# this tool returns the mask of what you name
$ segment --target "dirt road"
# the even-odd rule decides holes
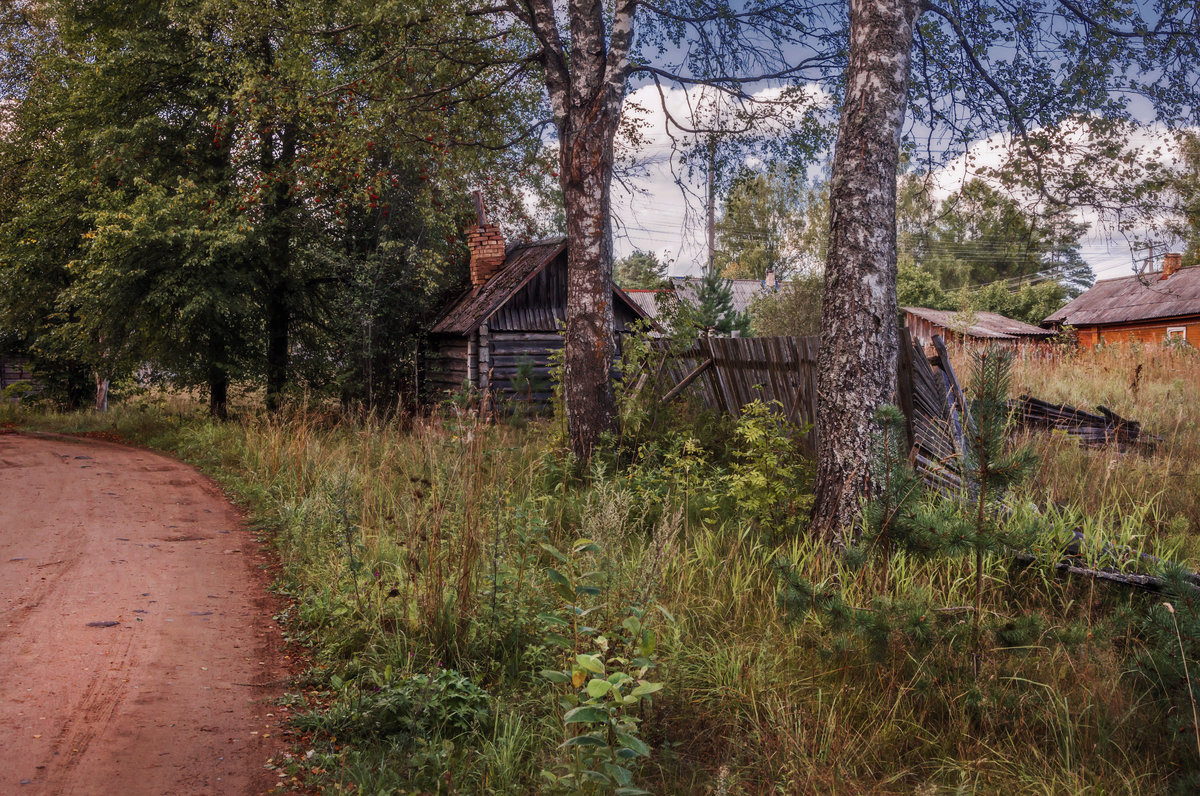
[[[280,632],[269,617],[275,612],[264,588],[263,557],[237,514],[211,483],[187,466],[152,453],[106,443],[57,437],[0,433],[0,794],[234,794],[266,792],[275,777],[262,766],[279,747],[278,710],[270,701],[280,690],[273,684],[283,679]]]

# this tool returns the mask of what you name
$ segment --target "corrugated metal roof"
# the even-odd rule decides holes
[[[671,291],[667,289],[625,289],[625,294],[649,319],[657,321],[659,312],[658,299],[660,295],[671,295]]]
[[[1100,281],[1090,289],[1044,320],[1042,324],[1068,324],[1076,327],[1122,323],[1175,317],[1200,315],[1200,267],[1193,266],[1181,269],[1167,279],[1161,279],[1161,272],[1130,276]]]
[[[469,335],[498,311],[522,288],[567,249],[566,237],[558,237],[527,244],[511,245],[507,248],[505,264],[482,286],[472,288],[461,295],[437,321],[431,331],[436,334],[456,334]],[[638,316],[647,317],[647,313],[626,294],[614,285],[614,296],[624,301]]]
[[[737,312],[746,312],[754,299],[768,292],[763,283],[757,280],[736,280],[729,280],[732,294],[732,309]],[[698,307],[699,301],[697,294],[703,279],[692,277],[672,277],[671,282],[677,295]]]
[[[968,336],[987,339],[1011,339],[1019,337],[1047,337],[1053,334],[1047,330],[992,312],[977,311],[973,313],[975,322],[964,331]],[[934,324],[950,329],[955,329],[959,321],[955,316],[960,313],[920,307],[902,307],[905,312]]]

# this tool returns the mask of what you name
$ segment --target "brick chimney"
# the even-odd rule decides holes
[[[477,214],[477,226],[466,234],[470,253],[470,271],[472,286],[482,287],[505,263],[505,242],[498,226],[488,223],[482,195],[478,190],[474,195]]]
[[[777,282],[774,269],[767,269],[764,280],[764,287],[769,291],[773,292],[777,290]]]
[[[1162,273],[1160,280],[1164,280],[1178,272],[1181,268],[1181,259],[1182,255],[1179,253],[1168,253],[1164,255]]]

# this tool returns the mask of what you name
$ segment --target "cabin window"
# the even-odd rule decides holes
[[[1182,326],[1176,327],[1167,327],[1166,332],[1166,337],[1168,341],[1173,340],[1186,340],[1186,327]]]

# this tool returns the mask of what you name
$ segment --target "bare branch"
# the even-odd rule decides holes
[[[1154,29],[1144,28],[1140,30],[1121,30],[1110,27],[1089,14],[1077,3],[1070,0],[1058,0],[1059,4],[1070,11],[1074,16],[1091,27],[1112,36],[1122,38],[1141,39],[1161,37],[1169,37],[1180,35],[1200,37],[1200,28],[1189,30],[1180,29],[1174,26],[1164,29],[1162,20]]]
[[[683,85],[693,85],[708,86],[743,99],[753,99],[741,86],[745,84],[753,84],[796,77],[807,70],[832,64],[832,58],[825,56],[817,56],[803,60],[796,65],[776,72],[742,76],[720,75],[701,77],[685,76],[646,64],[633,64],[630,68],[631,74],[647,74]]]
[[[944,19],[954,33],[974,70],[1003,102],[1036,174],[1036,183],[1040,194],[1053,205],[1063,205],[1063,201],[1050,193],[1045,180],[1040,159],[1034,151],[1023,116],[1013,99],[988,71],[976,55],[972,43],[963,31],[954,15],[942,8],[930,3],[927,10]]]

